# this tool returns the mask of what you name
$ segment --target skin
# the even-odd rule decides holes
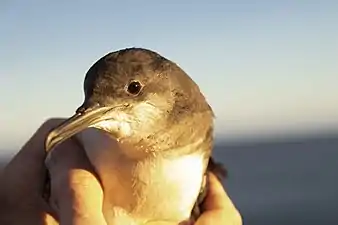
[[[93,172],[93,169],[84,153],[74,140],[70,139],[59,145],[53,153],[52,158],[47,165],[50,172],[51,182],[51,199],[50,204],[47,204],[42,197],[45,183],[46,169],[44,162],[46,154],[44,148],[44,143],[46,136],[51,129],[59,124],[64,119],[51,119],[44,123],[5,168],[1,173],[0,178],[0,224],[35,224],[39,225],[45,224],[52,225],[57,224],[68,225],[85,225],[89,224],[106,225],[102,212],[103,194],[104,194],[99,181]],[[206,199],[203,204],[203,212],[199,219],[194,223],[196,225],[242,225],[242,220],[240,214],[226,193],[215,175],[209,172],[209,189]],[[186,222],[179,225],[193,224],[192,223]]]

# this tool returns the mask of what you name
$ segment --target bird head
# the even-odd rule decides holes
[[[72,136],[88,128],[96,128],[104,131],[118,140],[122,140],[134,143],[153,139],[155,134],[163,133],[165,129],[186,121],[190,121],[194,114],[200,114],[202,119],[212,120],[212,111],[198,87],[194,82],[179,66],[155,52],[139,48],[130,48],[110,53],[98,60],[87,72],[84,83],[84,90],[85,98],[83,104],[77,109],[75,114],[50,132],[45,143],[48,151]],[[202,121],[194,121],[198,124]],[[185,124],[189,126],[194,124]]]

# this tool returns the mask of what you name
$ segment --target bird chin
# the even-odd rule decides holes
[[[132,129],[130,123],[124,121],[108,120],[103,120],[105,121],[101,121],[89,127],[105,131],[105,132],[109,133],[109,135],[118,140],[122,138],[125,138],[131,136],[133,132],[132,133]]]
[[[107,121],[102,121],[76,134],[77,139],[79,140],[92,164],[103,165],[102,161],[108,160],[108,165],[110,157],[116,158],[117,155],[126,158],[133,160],[140,159],[146,157],[149,153],[139,146],[136,147],[131,144],[133,139],[133,132],[132,128],[129,123],[125,122],[118,122],[115,120],[105,120]]]
[[[86,153],[92,164],[96,164],[98,157],[102,157],[100,156],[105,155],[107,151],[119,151],[119,148],[117,148],[117,142],[118,142],[117,138],[114,138],[112,134],[104,131],[103,129],[99,129],[95,127],[91,127],[84,130],[77,134],[76,135],[76,136],[83,146]]]

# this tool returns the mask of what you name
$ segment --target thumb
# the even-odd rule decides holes
[[[94,173],[91,165],[84,152],[75,141],[70,139],[57,147],[51,152],[51,156],[48,162],[48,166],[51,178],[51,200],[55,202],[57,210],[59,214],[60,224],[83,225],[90,225],[94,224],[101,225],[107,225],[102,212],[103,198],[103,192],[100,183]]]
[[[242,225],[242,219],[240,214],[227,194],[224,189],[221,183],[218,179],[213,173],[208,173],[208,192],[205,200],[202,206],[203,208],[203,212],[200,218],[196,221],[196,225],[218,224],[229,225]]]
[[[212,173],[208,173],[208,180],[207,178],[208,186],[208,191],[207,196],[203,204],[203,207],[204,211],[217,210],[226,208],[230,206],[233,207],[233,206],[232,202],[227,194],[224,189],[221,183],[216,176]]]

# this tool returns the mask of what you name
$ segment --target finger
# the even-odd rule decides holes
[[[96,224],[106,224],[102,213],[103,193],[100,183],[96,177],[90,164],[83,150],[71,139],[69,139],[54,149],[51,153],[51,157],[47,165],[49,169],[51,180],[52,198],[57,204],[60,224],[71,224],[75,225]]]
[[[204,211],[211,210],[217,210],[221,209],[234,208],[234,206],[231,200],[225,191],[221,183],[216,176],[212,173],[208,173],[208,191],[207,196],[203,204]]]
[[[50,119],[42,125],[32,137],[22,148],[4,169],[3,174],[4,175],[7,187],[13,192],[18,199],[27,198],[27,193],[30,193],[30,195],[40,195],[42,192],[44,183],[44,179],[46,174],[46,169],[44,165],[44,159],[46,155],[44,148],[45,139],[49,131],[63,121],[63,119]]]
[[[217,177],[212,173],[208,173],[208,192],[205,200],[203,204],[203,212],[200,218],[197,220],[196,225],[216,224],[229,225],[242,225],[242,220],[241,216],[239,212],[225,191],[221,183]]]

